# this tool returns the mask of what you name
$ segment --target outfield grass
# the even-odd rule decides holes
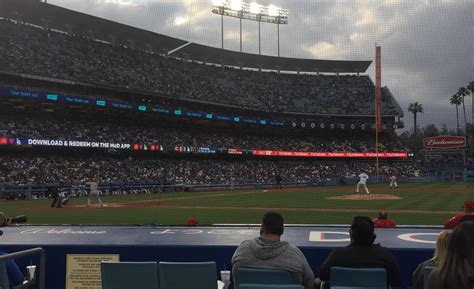
[[[27,214],[30,224],[146,224],[183,225],[188,217],[196,217],[201,224],[230,223],[259,223],[264,212],[270,210],[280,211],[285,218],[285,223],[304,224],[347,224],[355,214],[361,214],[376,217],[378,210],[388,210],[390,218],[395,219],[398,224],[429,225],[438,225],[462,210],[464,200],[474,200],[474,184],[464,183],[430,183],[428,184],[402,184],[399,190],[387,190],[387,185],[369,185],[372,195],[379,194],[395,196],[401,198],[396,200],[335,200],[327,198],[354,194],[354,186],[306,188],[283,190],[245,190],[209,192],[165,193],[154,195],[114,196],[101,198],[110,207],[102,208],[85,208],[86,198],[73,198],[67,207],[59,209],[49,208],[50,200],[0,201],[0,210],[9,215]]]

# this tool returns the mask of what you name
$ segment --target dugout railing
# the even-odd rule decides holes
[[[8,275],[6,269],[5,263],[10,260],[19,259],[36,255],[39,255],[39,271],[36,267],[34,279],[33,277],[32,280],[27,280],[26,279],[24,283],[11,288],[14,289],[19,289],[30,288],[30,286],[40,289],[45,289],[46,264],[46,260],[45,253],[44,249],[38,247],[22,251],[11,253],[6,254],[0,256],[0,288],[10,288],[8,279],[8,277],[3,277]],[[40,276],[37,279],[36,276]]]

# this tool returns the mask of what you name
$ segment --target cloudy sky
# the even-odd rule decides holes
[[[421,125],[432,123],[439,125],[446,123],[451,129],[456,127],[455,107],[449,104],[449,97],[455,93],[460,86],[465,86],[474,79],[474,1],[470,0],[267,0],[259,0],[259,4],[272,4],[289,9],[289,24],[280,26],[281,55],[288,57],[349,60],[373,60],[375,42],[382,46],[382,84],[388,86],[405,111],[405,125],[412,127],[412,115],[405,110],[410,102],[417,101],[423,104],[426,112],[419,117]],[[211,13],[212,0],[48,0],[49,3],[193,42],[216,47],[221,46],[220,17]],[[239,19],[225,18],[224,23],[224,44],[226,49],[239,50]],[[258,54],[258,31],[256,22],[243,21],[243,51]],[[262,54],[277,55],[276,25],[262,23]],[[468,121],[472,120],[472,103],[470,98],[466,101]],[[374,64],[366,72],[374,79]]]

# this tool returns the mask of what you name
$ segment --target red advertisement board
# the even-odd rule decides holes
[[[12,145],[16,144],[15,139],[16,138],[9,138],[4,137],[0,138],[0,145]]]
[[[466,145],[466,138],[461,136],[453,136],[441,135],[443,136],[429,137],[423,139],[423,143],[425,148],[430,148],[447,149],[465,147]]]
[[[306,152],[284,151],[262,150],[253,150],[251,154],[258,156],[272,156],[295,157],[310,157],[333,158],[376,158],[377,156],[380,158],[407,158],[409,153],[403,152],[381,152],[377,154],[374,152],[361,152],[357,153],[351,152]]]

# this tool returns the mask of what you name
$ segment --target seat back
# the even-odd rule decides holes
[[[240,284],[293,284],[291,273],[289,271],[276,269],[255,268],[243,267],[239,267],[236,271],[236,275],[234,278],[235,282],[234,286],[239,287]]]
[[[330,289],[387,289],[387,286],[379,287],[381,286],[373,287],[361,287],[345,286],[330,286]]]
[[[158,266],[157,262],[102,262],[101,265],[102,289],[158,289]]]
[[[9,280],[6,268],[6,265],[4,261],[0,261],[0,288],[10,288],[9,284]]]
[[[423,287],[424,289],[427,288],[427,281],[429,276],[432,271],[433,271],[434,267],[429,266],[425,266],[427,267],[424,267],[423,272]]]
[[[338,267],[336,266],[331,268],[330,275],[330,284],[332,288],[339,286],[355,287],[382,288],[387,288],[387,273],[385,269],[381,268],[356,268]]]
[[[305,288],[301,285],[293,284],[241,284],[239,287],[239,289],[303,289]]]
[[[159,262],[159,272],[160,288],[167,289],[217,289],[217,277],[216,262]]]

